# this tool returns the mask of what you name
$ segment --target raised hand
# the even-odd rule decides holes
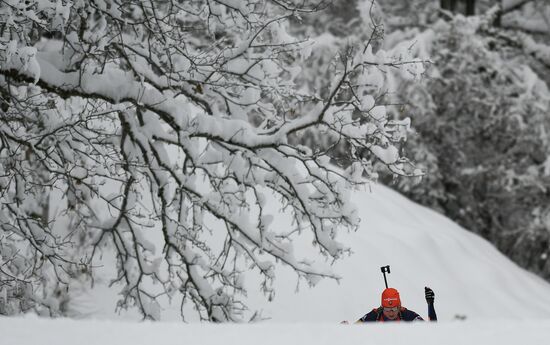
[[[425,287],[425,297],[428,304],[433,304],[435,299],[435,295],[432,289],[428,287]]]

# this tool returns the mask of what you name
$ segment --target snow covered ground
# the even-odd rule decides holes
[[[288,269],[279,269],[276,285],[277,293],[274,302],[267,302],[259,292],[250,291],[248,302],[261,311],[266,321],[255,325],[212,325],[165,322],[154,324],[116,321],[138,318],[134,312],[114,314],[115,293],[100,285],[92,290],[83,290],[73,296],[73,314],[89,320],[43,320],[35,317],[0,319],[0,344],[32,345],[37,344],[73,344],[76,338],[79,344],[218,344],[222,343],[257,344],[356,344],[368,340],[368,344],[518,344],[542,345],[550,342],[550,284],[518,267],[502,255],[489,243],[438,214],[414,203],[385,187],[373,185],[373,192],[356,192],[353,200],[358,206],[362,220],[361,228],[355,233],[342,235],[340,240],[353,248],[355,254],[335,264],[333,269],[344,278],[339,283],[324,279],[313,290],[304,285],[296,292],[296,279]],[[431,286],[436,294],[436,308],[440,322],[436,324],[362,325],[338,325],[340,320],[355,320],[379,304],[379,297],[384,285],[380,269],[382,265],[391,265],[392,272],[388,277],[389,284],[400,290],[404,306],[426,316],[427,310],[423,295],[424,286]],[[163,316],[167,322],[178,318],[177,306],[166,306]]]
[[[515,345],[519,344],[538,345],[546,345],[550,336],[550,320],[510,321],[497,321],[463,322],[459,321],[435,324],[422,323],[410,324],[392,324],[344,325],[320,323],[233,325],[211,325],[172,323],[139,323],[96,321],[50,320],[27,317],[28,318],[0,319],[0,343],[4,345],[107,345],[111,344],[122,345],[213,345],[228,344],[251,345],[281,345],[286,344],[309,345],[381,344],[434,345]]]

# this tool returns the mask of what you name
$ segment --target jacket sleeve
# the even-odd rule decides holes
[[[356,323],[371,322],[376,322],[377,320],[378,313],[376,309],[373,309],[372,311],[366,314],[358,320],[357,319]]]
[[[430,321],[437,321],[437,316],[435,310],[434,305],[435,304],[431,303],[429,304],[428,305],[428,316]]]

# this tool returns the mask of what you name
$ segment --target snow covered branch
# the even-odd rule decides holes
[[[419,61],[399,61],[363,47],[348,48],[332,63],[334,70],[328,95],[303,90],[295,81],[301,76],[300,60],[306,55],[308,42],[289,33],[287,19],[314,13],[327,5],[324,1],[235,1],[229,0],[147,1],[97,0],[88,2],[10,1],[0,8],[0,110],[1,249],[30,245],[29,252],[20,254],[19,269],[36,268],[34,274],[43,274],[51,284],[67,284],[82,272],[94,278],[95,265],[105,253],[113,252],[117,261],[117,275],[111,283],[124,286],[119,307],[137,306],[145,319],[160,319],[159,298],[182,298],[182,317],[188,301],[203,321],[242,321],[246,308],[238,296],[247,292],[241,276],[247,266],[264,278],[260,287],[272,298],[271,284],[276,261],[292,267],[299,277],[313,284],[321,277],[338,278],[326,264],[348,252],[335,239],[338,230],[356,229],[359,219],[349,200],[349,189],[375,178],[368,168],[372,163],[355,152],[366,150],[401,174],[403,160],[394,144],[403,138],[409,123],[388,120],[383,106],[377,105],[371,91],[383,88],[383,72]],[[289,143],[289,137],[318,126],[350,144],[353,165],[344,172],[331,165],[325,152]],[[318,259],[300,258],[293,248],[294,240],[309,235],[321,254]],[[289,217],[290,229],[280,229],[273,226],[273,217]]]

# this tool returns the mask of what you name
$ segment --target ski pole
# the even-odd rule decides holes
[[[383,272],[384,280],[386,288],[388,288],[388,285],[386,277],[386,271],[389,275],[390,273],[390,266],[388,265],[386,266],[382,266],[381,269],[382,274]]]

